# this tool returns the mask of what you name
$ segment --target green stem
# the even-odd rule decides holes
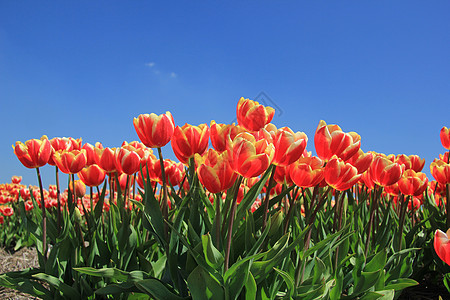
[[[270,192],[272,188],[274,180],[274,176],[276,167],[274,164],[273,166],[268,184],[268,188],[267,186],[266,193],[264,203],[264,211],[262,229],[262,233],[266,227],[267,223],[267,217],[268,213],[269,205]]]
[[[234,220],[237,204],[237,198],[240,185],[242,181],[242,176],[239,175],[236,184],[230,213],[228,230],[227,241],[225,252],[224,272],[226,272],[228,269],[229,260],[231,247],[231,241],[233,233],[233,228]]]
[[[215,209],[216,207],[215,214],[215,224],[216,244],[216,248],[220,250],[221,245],[220,241],[221,241],[220,229],[221,225],[221,204],[220,202],[221,200],[222,202],[220,193],[216,193],[218,194],[215,194]]]
[[[158,147],[158,152],[160,163],[161,169],[162,183],[163,181],[162,192],[162,211],[165,222],[164,223],[164,227],[166,238],[167,240],[168,234],[168,224],[167,226],[168,218],[168,205],[167,190],[167,186],[165,173],[164,162],[162,154],[162,151],[160,147]]]
[[[60,194],[59,177],[59,173],[58,168],[59,167],[55,166],[56,172],[56,179],[57,197],[57,223],[58,233],[60,233],[61,229],[61,205]]]
[[[41,201],[42,219],[42,234],[43,252],[43,256],[44,264],[46,263],[47,259],[47,238],[46,225],[47,219],[46,215],[45,200],[43,191],[43,187],[40,173],[39,168],[36,168],[39,185],[41,197]]]

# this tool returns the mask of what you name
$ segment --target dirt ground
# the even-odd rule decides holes
[[[5,273],[11,271],[19,271],[26,268],[35,267],[39,266],[37,258],[36,251],[34,248],[23,248],[12,254],[3,249],[0,248],[0,274]],[[1,287],[0,286],[0,299],[21,299],[19,300],[28,299],[38,299],[29,295],[21,293],[17,291]]]

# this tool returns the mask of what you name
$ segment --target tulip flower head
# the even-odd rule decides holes
[[[224,152],[220,153],[213,149],[209,149],[204,155],[195,154],[195,160],[197,167],[197,171],[198,177],[200,181],[207,190],[212,193],[217,193],[225,191],[231,187],[234,183],[236,181],[237,175],[233,170],[228,159],[228,152]]]
[[[99,186],[104,180],[106,175],[105,171],[96,164],[92,164],[92,165],[87,166],[77,173],[79,178],[88,186],[90,187]]]
[[[83,148],[82,150],[70,150],[72,151],[64,150],[60,150],[56,151],[53,155],[53,159],[56,165],[63,173],[68,174],[73,174],[77,173],[83,169],[86,165],[87,160],[86,156],[86,152]]]
[[[138,136],[142,143],[148,147],[153,148],[160,148],[166,145],[171,139],[174,132],[175,124],[172,114],[169,112],[164,113],[166,114],[157,115],[153,113],[149,114],[142,114],[135,118],[134,117],[133,123]]]
[[[273,142],[275,149],[273,164],[281,166],[286,166],[291,164],[300,158],[304,151],[308,140],[306,134],[302,132],[298,132],[294,133],[289,127],[284,127],[277,130],[273,138]]]
[[[228,147],[229,157],[231,165],[234,171],[246,178],[249,178],[258,176],[265,172],[270,165],[274,156],[275,149],[272,143],[269,143],[264,139],[256,141],[255,137],[250,133],[244,132],[236,136],[233,141],[229,140],[227,147]]]
[[[394,162],[387,158],[381,155],[376,155],[369,169],[372,180],[378,185],[383,186],[387,186],[395,183],[401,178],[404,168],[404,166]]]
[[[240,133],[245,131],[245,129],[241,127],[234,124],[218,124],[213,120],[210,124],[210,135],[211,143],[215,150],[222,152],[226,151],[226,145],[229,135],[232,141],[236,135]]]
[[[320,158],[316,157],[303,157],[294,163],[295,164],[290,165],[290,176],[293,181],[297,186],[306,188],[315,186],[321,182],[324,177],[324,173],[323,162]]]
[[[249,131],[257,131],[264,127],[266,124],[270,123],[273,118],[275,111],[272,107],[262,105],[255,101],[241,97],[238,103],[237,108],[237,118],[238,124],[244,128]]]
[[[47,164],[50,158],[52,151],[52,147],[50,142],[46,136],[42,136],[41,139],[32,139],[25,142],[25,144],[19,141],[13,146],[15,154],[24,166],[28,168],[36,168],[41,167]]]
[[[448,150],[450,150],[450,129],[444,126],[441,130],[440,132],[440,136],[441,142],[444,148]]]
[[[346,163],[341,159],[337,157],[333,157],[325,166],[324,176],[326,183],[335,189],[340,191],[344,191],[350,188],[359,181],[362,174],[358,174],[357,168],[353,166],[349,163]]]
[[[405,195],[418,196],[423,194],[426,189],[428,185],[428,179],[424,173],[420,172],[416,173],[413,169],[405,170],[402,176],[398,182],[399,190]]]
[[[338,125],[333,124],[327,125],[325,121],[321,120],[315,132],[314,143],[318,157],[326,161],[330,159],[334,155],[335,155],[345,161],[349,159],[359,151],[360,147],[360,136],[354,132],[344,133]]]
[[[187,164],[189,159],[197,153],[201,155],[205,152],[208,146],[209,138],[209,128],[207,124],[201,124],[198,126],[194,126],[186,123],[183,127],[176,126],[175,128],[171,144],[175,155],[182,163]]]
[[[435,159],[430,165],[430,170],[432,175],[436,180],[439,184],[445,185],[450,183],[450,164],[445,162],[441,160]]]
[[[442,231],[438,229],[435,233],[434,240],[434,248],[439,258],[447,264],[450,265],[450,242],[449,237],[450,233],[450,229],[445,233]]]

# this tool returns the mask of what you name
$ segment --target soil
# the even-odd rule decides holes
[[[23,248],[13,253],[8,252],[4,249],[0,249],[0,274],[2,274],[11,271],[19,271],[28,268],[35,267],[39,266],[35,248]],[[26,294],[13,290],[2,287],[0,287],[0,299],[39,299]]]

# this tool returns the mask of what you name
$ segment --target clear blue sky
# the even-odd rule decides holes
[[[278,109],[273,122],[279,127],[288,126],[294,130],[305,132],[309,138],[307,149],[314,151],[314,132],[320,120],[340,125],[344,131],[356,131],[361,135],[363,151],[373,150],[387,154],[416,154],[426,159],[425,173],[429,174],[429,163],[444,150],[440,144],[439,133],[442,126],[450,127],[450,1],[158,1],[3,1],[0,6],[0,122],[2,130],[0,148],[0,182],[9,182],[12,175],[23,175],[25,184],[37,184],[35,171],[24,168],[12,152],[11,144],[46,135],[50,138],[60,136],[82,137],[84,142],[100,142],[109,147],[119,146],[125,140],[138,140],[132,119],[142,113],[171,111],[177,125],[217,122],[228,123],[234,121],[237,101],[242,96],[252,99],[263,90]],[[54,182],[53,167],[43,167],[44,186]],[[174,158],[170,146],[162,149],[166,157]]]

